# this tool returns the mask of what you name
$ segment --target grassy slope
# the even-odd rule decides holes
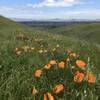
[[[32,82],[33,80],[33,72],[38,66],[41,67],[46,63],[47,63],[50,58],[50,56],[48,56],[40,55],[39,53],[35,52],[27,54],[25,54],[17,58],[14,52],[14,51],[16,47],[24,45],[30,45],[39,49],[41,45],[44,45],[44,48],[53,48],[57,45],[55,44],[60,44],[60,47],[62,51],[67,50],[65,49],[69,48],[73,49],[76,52],[80,53],[82,55],[83,59],[87,60],[87,57],[90,57],[96,68],[100,71],[100,66],[99,68],[100,62],[100,49],[99,45],[92,44],[87,42],[84,40],[80,40],[73,37],[66,37],[62,35],[53,34],[49,34],[49,33],[44,31],[40,31],[34,28],[29,27],[24,25],[17,24],[14,22],[10,21],[7,19],[0,17],[0,100],[30,100],[33,98],[31,94],[31,90],[34,83]],[[20,41],[16,39],[16,35],[22,33],[27,35],[31,38],[30,39],[29,41]],[[44,40],[40,43],[35,43],[33,40],[37,38],[41,38]],[[74,25],[73,28],[74,30]],[[77,25],[76,27],[78,27]],[[97,37],[98,39],[98,36]]]
[[[60,27],[58,28],[54,28],[50,30],[50,32],[59,34],[63,35],[61,34],[68,36],[74,37],[75,38],[87,40],[91,42],[95,42],[100,44],[100,37],[99,39],[100,35],[100,23],[91,23],[85,24],[87,23],[83,23],[81,24],[73,24],[65,26]]]

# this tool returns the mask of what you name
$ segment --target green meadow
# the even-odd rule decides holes
[[[66,99],[73,100],[100,100],[100,23],[76,24],[68,25],[55,28],[47,28],[49,29],[43,28],[38,28],[25,25],[17,23],[3,17],[0,17],[0,100],[43,100],[43,94],[46,92],[51,92],[55,99],[56,100],[68,100]],[[64,93],[58,94],[53,94],[52,89],[55,84],[59,82],[63,83],[64,79],[66,79],[66,75],[64,71],[59,71],[59,74],[56,69],[52,69],[52,71],[45,74],[44,73],[42,78],[40,79],[35,79],[34,74],[35,70],[43,68],[49,61],[53,59],[57,59],[57,61],[61,61],[61,60],[66,58],[65,55],[65,51],[70,49],[75,53],[80,55],[80,59],[84,60],[87,63],[93,67],[89,68],[93,71],[96,76],[96,83],[91,86],[87,86],[87,88],[90,87],[88,91],[88,93],[86,97],[82,94],[85,87],[87,85],[84,85],[84,87],[76,86],[74,90],[79,92],[74,92],[73,93],[74,89],[68,92],[64,91]],[[40,88],[40,92],[35,95],[32,92],[33,87],[37,87],[38,92]],[[68,87],[74,88],[74,81],[73,84],[68,81]],[[23,49],[24,46],[29,46],[27,47],[32,49],[31,50],[27,48],[25,52]],[[49,77],[50,81],[48,82],[45,77]],[[55,54],[56,49],[60,52]],[[17,49],[22,52],[16,52]],[[54,100],[52,99],[47,99],[50,100]],[[72,85],[73,87],[70,86]]]

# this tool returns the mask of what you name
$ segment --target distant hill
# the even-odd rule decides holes
[[[68,37],[72,37],[85,40],[92,42],[95,42],[100,44],[100,23],[96,23],[92,22],[94,23],[82,23],[70,24],[68,25],[55,28],[48,29],[48,31],[49,31],[55,34],[60,34]]]
[[[0,38],[4,39],[1,37],[9,37],[7,36],[12,37],[14,36],[12,35],[20,34],[21,33],[25,34],[30,33],[28,34],[34,33],[32,34],[38,33],[36,34],[41,33],[45,33],[45,31],[43,31],[41,32],[40,30],[33,27],[28,26],[20,23],[18,23],[10,19],[6,18],[2,16],[0,16]]]
[[[74,24],[77,25],[75,24],[80,24],[87,23],[85,24],[92,23],[100,23],[99,19],[98,21],[96,20],[57,20],[53,19],[55,20],[22,20],[16,21],[23,24],[29,25],[33,27],[41,27],[50,28],[54,28],[60,26],[70,25]]]
[[[74,22],[76,23],[71,22],[67,23],[61,22],[41,22],[43,21],[37,22],[38,21],[31,22],[33,21],[25,22],[17,23],[13,21],[2,16],[0,16],[0,33],[4,33],[4,32],[12,34],[10,32],[20,31],[24,32],[23,31],[27,33],[28,32],[42,33],[42,32],[46,33],[50,33],[62,35],[69,37],[73,37],[74,38],[86,40],[92,42],[100,43],[100,38],[99,40],[100,34],[100,23],[98,22],[99,23],[93,22],[80,22],[82,23],[78,22]]]
[[[100,43],[100,38],[99,40],[100,34],[100,22],[98,21],[86,21],[82,20],[84,21],[68,21],[70,22],[64,21],[24,21],[20,22],[20,23],[34,27],[37,27],[39,31],[41,28],[41,31],[47,31],[51,33],[63,35],[68,37],[72,37],[85,40],[92,42]]]

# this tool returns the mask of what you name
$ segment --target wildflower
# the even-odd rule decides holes
[[[63,84],[58,84],[60,85],[56,85],[53,90],[55,94],[56,93],[57,94],[63,91],[64,89],[64,88]]]
[[[20,34],[15,38],[25,40],[29,40],[29,37],[24,35],[25,34]]]
[[[18,51],[17,50],[16,55],[20,56],[22,53],[22,51]]]
[[[65,60],[68,62],[71,60],[68,58]]]
[[[76,53],[71,53],[70,56],[73,57],[77,57]]]
[[[88,83],[95,83],[96,79],[96,77],[91,73],[93,72],[88,72],[87,75],[87,79]]]
[[[44,68],[46,69],[50,69],[51,68],[51,64],[46,64]]]
[[[44,100],[54,100],[54,98],[51,93],[47,92],[49,93],[44,94]]]
[[[19,47],[15,48],[15,52],[19,51],[23,51],[23,49],[21,47],[17,48]]]
[[[55,46],[58,48],[61,46],[58,44]]]
[[[76,64],[79,68],[83,68],[87,65],[86,64],[85,62],[81,60],[77,60],[76,63]]]
[[[49,51],[45,50],[44,49],[44,53],[47,53]]]
[[[42,74],[42,70],[36,70],[34,75],[36,75],[34,76],[39,78]]]
[[[16,48],[15,51],[18,51],[19,49],[20,48]]]
[[[43,41],[43,39],[34,39],[35,42],[39,42]]]
[[[55,60],[51,60],[49,63],[52,65],[56,65],[57,64]]]
[[[56,48],[53,48],[52,51],[56,51]]]
[[[33,96],[34,95],[38,93],[37,89],[34,87],[32,91]]]
[[[64,69],[65,67],[65,63],[62,61],[58,64],[59,68]]]
[[[25,51],[23,52],[28,52],[28,51],[30,48],[28,45],[27,46],[23,46],[22,49]]]
[[[35,42],[38,42],[38,39],[34,39]]]
[[[40,55],[42,52],[43,54],[43,50],[39,50]]]
[[[34,50],[36,48],[32,47],[31,46],[31,50]]]
[[[43,48],[43,45],[42,45],[39,47]]]
[[[71,69],[75,69],[75,66],[72,66]]]
[[[70,50],[65,51],[69,54],[73,52]]]
[[[81,83],[84,79],[84,74],[79,72],[80,71],[77,71],[75,76],[74,77],[74,82]]]

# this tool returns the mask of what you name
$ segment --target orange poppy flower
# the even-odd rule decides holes
[[[79,68],[83,68],[87,65],[86,64],[85,62],[81,60],[77,60],[76,63],[76,64]]]
[[[46,69],[50,69],[51,68],[51,64],[46,64],[44,68]]]
[[[56,93],[57,94],[63,91],[64,89],[64,88],[63,84],[58,84],[60,85],[56,85],[53,90],[55,94]]]
[[[39,78],[42,74],[42,70],[36,70],[34,76]]]
[[[56,65],[57,64],[55,60],[51,60],[49,63],[49,64],[54,65]]]
[[[51,93],[47,92],[49,93],[44,94],[44,100],[54,100],[54,98]]]
[[[62,61],[58,64],[59,68],[64,69],[65,67],[65,63]]]
[[[88,83],[95,83],[96,79],[96,77],[91,73],[93,72],[88,72],[87,75],[87,79]]]
[[[33,96],[34,95],[38,93],[37,89],[34,87],[32,91]]]
[[[78,71],[77,71],[75,76],[74,77],[74,82],[80,83],[84,80],[84,76],[85,77],[83,73],[81,73]]]

